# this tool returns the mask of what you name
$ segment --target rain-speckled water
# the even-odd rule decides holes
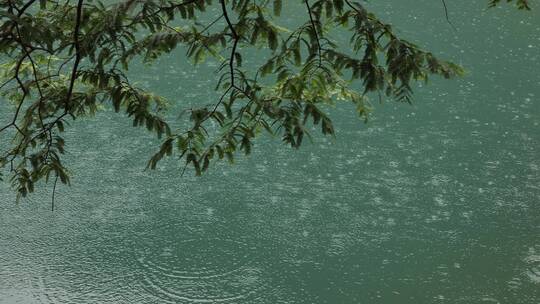
[[[68,159],[73,176],[72,188],[59,187],[55,212],[50,211],[50,184],[18,205],[5,184],[0,185],[0,303],[405,303],[540,303],[540,6],[528,14],[505,7],[486,11],[486,1],[447,1],[455,31],[446,23],[440,1],[426,0],[372,1],[370,6],[399,29],[402,35],[466,67],[468,75],[460,80],[437,80],[417,89],[413,106],[390,103],[377,106],[375,117],[366,125],[357,120],[348,106],[335,108],[332,115],[337,126],[336,139],[319,137],[296,152],[285,147],[277,140],[261,139],[251,157],[240,158],[235,165],[219,164],[203,177],[180,176],[181,166],[171,159],[155,171],[142,171],[158,142],[143,130],[131,128],[129,120],[107,111],[93,119],[76,122],[67,130]],[[172,101],[186,104],[211,101],[213,83],[207,79],[212,66],[192,68],[177,54],[150,68],[139,67],[134,74],[137,81],[162,93]],[[0,117],[5,121],[7,113],[2,110]]]

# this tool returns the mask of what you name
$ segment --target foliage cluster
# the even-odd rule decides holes
[[[176,153],[186,166],[192,166],[197,174],[204,172],[213,160],[226,158],[232,161],[236,152],[250,153],[254,139],[261,131],[275,134],[291,147],[298,148],[309,134],[307,125],[318,125],[323,134],[334,134],[333,122],[324,111],[324,105],[343,99],[353,103],[362,119],[368,119],[371,107],[366,95],[373,94],[411,103],[412,83],[437,75],[447,78],[461,74],[461,68],[450,62],[440,60],[431,53],[399,37],[390,25],[380,20],[360,3],[346,0],[123,0],[110,3],[92,0],[2,0],[0,6],[1,100],[11,102],[12,120],[0,128],[1,141],[0,171],[8,172],[19,197],[23,197],[34,190],[34,184],[43,179],[69,183],[69,175],[61,160],[65,144],[62,133],[70,121],[96,113],[101,107],[109,106],[132,117],[134,126],[144,126],[164,141],[147,165],[153,169],[163,157]],[[188,49],[185,56],[197,64],[209,59],[220,62],[219,72],[221,76],[215,88],[222,94],[212,105],[189,109],[190,128],[174,131],[163,118],[167,103],[163,98],[132,84],[125,73],[131,65],[142,60],[150,63],[181,45]],[[280,16],[291,5],[302,5],[305,16],[295,16],[304,21],[296,28],[287,28],[279,24]],[[269,49],[269,56],[256,68],[243,66],[243,53]],[[350,45],[342,50],[331,37],[336,32],[349,38]],[[203,23],[201,17],[210,8],[218,8],[219,13],[212,21]],[[530,8],[526,0],[508,1],[523,9]],[[489,0],[492,6],[499,4],[500,0]]]

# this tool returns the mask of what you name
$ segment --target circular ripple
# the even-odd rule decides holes
[[[536,284],[540,284],[540,254],[533,254],[527,257],[523,260],[527,263],[527,269],[525,272],[526,275],[530,281]]]
[[[217,239],[192,239],[166,243],[159,247],[148,248],[138,254],[137,263],[141,270],[140,275],[142,287],[148,293],[165,301],[179,303],[200,303],[241,302],[248,299],[252,300],[262,294],[267,294],[269,288],[268,279],[263,268],[253,262],[255,249],[240,240]]]
[[[159,248],[152,248],[145,251],[138,261],[143,268],[152,273],[173,278],[184,279],[204,279],[224,276],[239,270],[242,266],[246,264],[250,256],[249,251],[245,243],[230,240],[210,239],[191,239],[180,241],[175,244],[169,244]]]

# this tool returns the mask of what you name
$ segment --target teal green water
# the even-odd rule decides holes
[[[74,175],[72,188],[59,187],[55,212],[50,212],[50,187],[45,187],[18,205],[5,184],[0,185],[0,303],[437,303],[540,303],[540,8],[528,14],[505,8],[486,11],[484,1],[453,1],[448,4],[456,32],[446,23],[440,2],[423,0],[392,0],[369,4],[385,19],[396,25],[404,36],[466,67],[469,74],[462,79],[449,81],[438,80],[417,89],[413,106],[390,103],[377,106],[374,119],[366,125],[357,120],[347,106],[332,110],[337,129],[336,139],[319,137],[296,152],[281,145],[278,140],[261,139],[252,156],[240,158],[235,165],[219,164],[200,179],[189,174],[180,177],[181,166],[172,159],[155,171],[142,171],[158,142],[142,130],[131,128],[129,120],[107,111],[88,121],[74,123],[66,135],[69,147],[68,161]],[[213,85],[208,76],[213,66],[192,67],[179,55],[173,55],[152,68],[138,67],[132,74],[143,85],[151,87],[176,102],[184,104],[211,102]]]

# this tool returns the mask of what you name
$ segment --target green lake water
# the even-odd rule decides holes
[[[182,165],[173,158],[164,162],[156,171],[144,171],[145,163],[160,142],[143,130],[131,128],[129,119],[106,110],[95,118],[73,123],[66,133],[68,152],[66,159],[73,174],[72,187],[58,187],[55,212],[50,211],[51,185],[42,185],[37,192],[17,205],[6,183],[0,185],[0,303],[336,303],[479,303],[540,304],[540,6],[530,13],[515,11],[508,6],[486,11],[487,1],[447,1],[455,31],[445,21],[441,1],[415,0],[372,1],[368,6],[397,27],[402,35],[446,59],[462,64],[468,71],[464,78],[450,81],[434,79],[430,84],[417,87],[413,106],[388,102],[377,104],[374,118],[366,125],[356,118],[348,104],[331,110],[337,130],[336,139],[319,136],[296,152],[282,145],[278,139],[260,138],[252,155],[239,158],[234,166],[221,162],[200,178],[188,172],[181,178]],[[132,72],[134,80],[183,105],[212,102],[215,97],[212,72],[217,65],[190,66],[179,51],[152,67],[136,67]],[[286,12],[291,20],[306,12]],[[9,114],[3,106],[0,119],[5,122]]]

